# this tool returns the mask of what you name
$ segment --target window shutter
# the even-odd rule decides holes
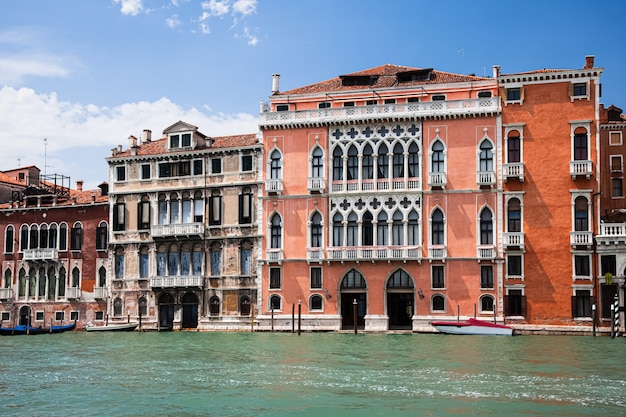
[[[526,296],[521,296],[521,315],[525,317],[526,317]]]
[[[503,298],[503,307],[504,315],[506,316],[510,315],[509,306],[509,296],[507,295],[506,294]]]
[[[524,87],[520,87],[520,100],[523,101],[524,99]]]
[[[577,310],[576,307],[576,301],[577,297],[575,296],[571,296],[571,302],[572,318],[577,318],[578,316]]]
[[[570,97],[574,95],[574,84],[572,83],[571,82],[568,86],[568,94]]]

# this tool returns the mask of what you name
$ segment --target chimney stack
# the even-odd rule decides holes
[[[273,95],[279,93],[279,85],[280,75],[278,74],[273,74],[272,76],[273,80],[272,85],[272,93]]]
[[[498,65],[493,65],[492,68],[493,74],[493,78],[496,78],[500,76],[500,66]]]
[[[144,129],[142,133],[141,142],[142,143],[146,143],[151,142],[151,130],[147,129]]]
[[[585,58],[585,65],[583,69],[590,69],[594,67],[594,58],[596,58],[592,55],[587,55]]]
[[[82,180],[77,180],[76,183],[76,187],[77,191],[83,191],[83,187],[84,181]]]

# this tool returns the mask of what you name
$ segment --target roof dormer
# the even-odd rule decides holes
[[[210,138],[198,131],[197,127],[182,121],[178,121],[178,122],[165,129],[163,132],[167,139],[166,149],[169,151],[184,150],[189,150],[210,146]]]

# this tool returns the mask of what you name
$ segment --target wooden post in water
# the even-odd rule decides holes
[[[252,306],[250,312],[250,324],[251,328],[250,329],[251,332],[254,332],[254,306]]]
[[[301,302],[299,299],[298,304],[298,334],[300,337],[301,331]]]
[[[272,306],[271,311],[271,330],[273,333],[274,329],[274,309]]]
[[[292,318],[291,322],[292,326],[292,333],[296,332],[295,331],[295,304],[292,304]]]
[[[139,331],[142,331],[142,318],[141,309],[139,312],[138,322],[139,320]]]
[[[460,305],[457,305],[457,322],[460,322]]]
[[[477,315],[477,306],[475,302],[474,304],[474,319],[476,319]]]
[[[354,334],[357,334],[358,330],[358,326],[357,307],[357,301],[355,298],[353,301],[353,314],[354,330]]]

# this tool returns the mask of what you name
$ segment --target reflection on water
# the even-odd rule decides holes
[[[0,338],[0,415],[126,415],[299,416],[453,416],[468,415],[601,416],[626,414],[626,367],[620,364],[626,348],[624,339],[542,336],[492,337],[429,335],[335,334],[235,333],[77,333]]]

